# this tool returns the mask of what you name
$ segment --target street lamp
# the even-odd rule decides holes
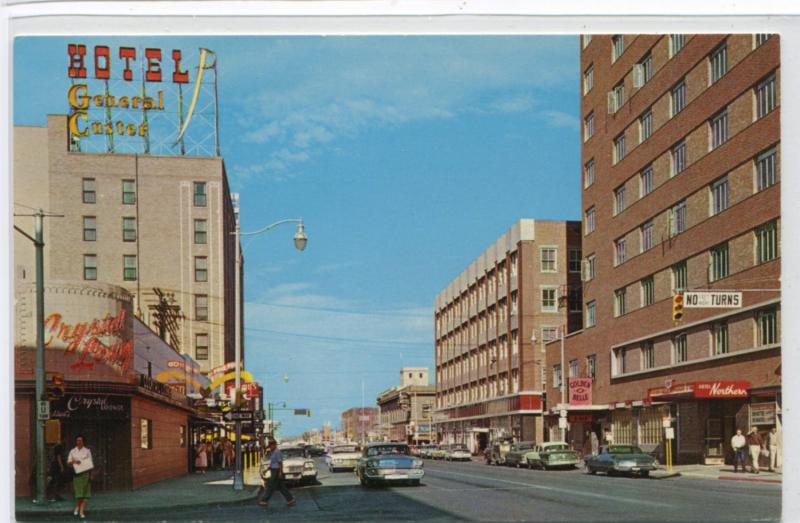
[[[236,395],[240,394],[241,374],[241,303],[242,299],[241,278],[241,257],[240,236],[254,236],[269,231],[282,224],[297,223],[297,230],[293,238],[295,247],[299,251],[303,251],[307,245],[308,239],[305,233],[303,219],[289,219],[281,220],[251,232],[240,232],[240,225],[239,215],[237,211],[235,219],[235,247],[236,251],[235,284],[236,289],[235,312],[235,385]],[[241,420],[236,419],[236,430],[235,453],[236,454],[233,486],[235,490],[244,490],[242,467]]]

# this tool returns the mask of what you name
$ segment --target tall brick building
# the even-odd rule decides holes
[[[736,429],[780,427],[780,182],[779,39],[777,35],[599,35],[582,38],[581,65],[583,258],[583,328],[566,336],[563,359],[557,342],[547,345],[549,430],[551,439],[559,438],[558,411],[568,410],[568,440],[580,449],[589,431],[651,450],[664,443],[663,419],[668,417],[675,434],[674,450],[678,462],[719,462],[731,458],[730,439]],[[741,290],[744,304],[737,308],[687,308],[681,323],[672,322],[672,297],[684,290]],[[560,405],[559,380],[586,376],[593,380],[589,405],[576,397],[570,406]]]
[[[205,371],[234,360],[235,284],[234,196],[230,192],[223,159],[219,157],[199,157],[84,153],[69,150],[67,116],[50,114],[46,127],[18,126],[14,127],[14,203],[16,212],[30,212],[30,208],[41,208],[65,216],[46,220],[45,228],[45,279],[118,285],[133,294],[133,312],[158,333],[158,325],[152,307],[158,303],[160,291],[177,313],[166,337],[169,344],[194,358]],[[15,239],[15,280],[21,285],[35,278],[33,250],[27,240],[17,235]],[[31,224],[19,218],[14,220],[27,230]]]
[[[580,247],[580,222],[572,222],[524,219],[518,222],[475,260],[435,298],[436,373],[437,407],[435,419],[439,442],[467,444],[472,452],[479,452],[491,438],[502,434],[513,435],[519,439],[542,441],[543,435],[543,340],[554,337],[558,328],[565,324],[577,329],[581,324],[580,281],[581,254]]]
[[[378,423],[379,412],[377,407],[355,407],[343,412],[341,416],[341,429],[348,441],[359,442],[365,442],[370,440],[370,434],[375,435],[377,429]]]

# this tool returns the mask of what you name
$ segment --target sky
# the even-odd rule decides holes
[[[351,407],[374,406],[377,393],[398,384],[401,366],[434,368],[433,303],[436,295],[518,219],[580,219],[579,49],[578,36],[450,36],[206,37],[18,38],[14,43],[14,125],[45,125],[46,115],[67,113],[67,44],[149,47],[195,51],[202,46],[215,51],[218,70],[220,145],[232,190],[240,193],[242,231],[252,231],[282,219],[303,217],[309,241],[304,253],[292,248],[293,225],[285,225],[256,237],[243,239],[245,266],[245,366],[265,388],[265,401],[285,402],[287,408],[310,408],[311,417],[296,417],[289,411],[276,411],[284,437],[328,423],[338,428],[341,412]]]

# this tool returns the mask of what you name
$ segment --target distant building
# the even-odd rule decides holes
[[[347,440],[357,442],[364,442],[369,440],[370,433],[374,433],[378,424],[378,414],[379,412],[377,407],[351,408],[341,414],[341,429]]]
[[[387,440],[402,441],[410,443],[427,443],[435,440],[435,434],[432,422],[432,413],[435,401],[436,387],[429,384],[429,370],[425,368],[402,368],[400,372],[400,385],[382,392],[378,395],[377,400],[379,411],[379,434],[382,439]]]

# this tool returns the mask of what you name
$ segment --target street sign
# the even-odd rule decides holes
[[[222,415],[226,421],[239,421],[246,420],[250,421],[253,420],[253,411],[244,411],[238,412],[230,411]]]
[[[666,417],[662,417],[662,427],[665,428],[671,428],[672,418],[668,416]]]
[[[684,308],[738,308],[742,307],[743,301],[741,292],[716,291],[692,291],[684,293]]]
[[[669,440],[675,439],[674,428],[665,428],[665,438]]]
[[[50,420],[50,402],[47,400],[39,400],[37,404],[38,408],[37,409],[37,416],[39,420]]]
[[[308,414],[308,409],[294,409],[294,415],[299,416],[307,416]]]
[[[559,417],[559,427],[560,429],[564,429],[568,428],[568,421],[566,417]]]
[[[255,413],[255,419],[258,420],[264,420],[264,411],[262,410],[256,410]]]
[[[560,416],[561,418],[565,418],[567,415],[568,411],[565,409],[561,409],[560,412]]]

